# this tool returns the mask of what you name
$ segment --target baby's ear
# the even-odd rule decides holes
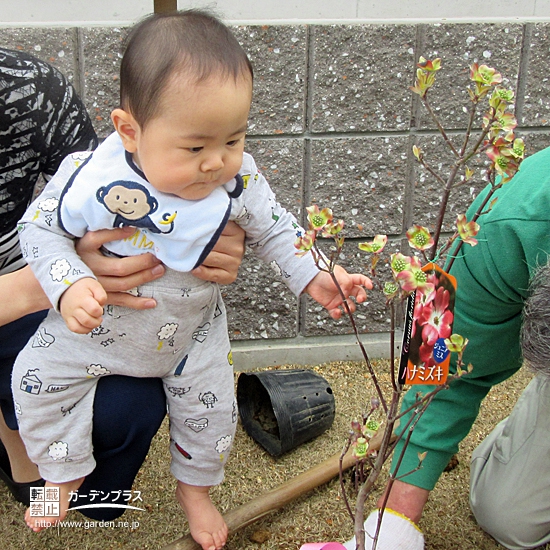
[[[139,125],[131,113],[120,108],[112,110],[111,119],[115,128],[115,129],[121,138],[124,148],[130,153],[136,152],[137,148],[137,142],[139,137],[140,129]]]

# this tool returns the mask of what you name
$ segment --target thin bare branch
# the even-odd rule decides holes
[[[460,158],[459,152],[458,152],[449,138],[445,130],[441,124],[437,116],[432,109],[427,99],[426,95],[421,98],[423,104],[427,110],[437,127],[445,142],[451,150],[455,156],[455,157]]]

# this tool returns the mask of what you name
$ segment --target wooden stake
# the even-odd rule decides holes
[[[154,12],[157,13],[168,12],[177,10],[177,0],[154,0]]]

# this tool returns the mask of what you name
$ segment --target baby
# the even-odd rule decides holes
[[[251,157],[243,151],[252,93],[253,71],[246,54],[227,27],[205,11],[189,11],[149,16],[131,31],[121,66],[121,106],[110,114],[115,130],[93,153],[71,154],[22,220],[20,236],[23,253],[55,306],[17,360],[13,375],[13,392],[22,437],[47,486],[60,486],[62,521],[69,507],[69,497],[95,467],[91,437],[94,391],[99,377],[114,374],[163,378],[170,420],[171,471],[178,480],[176,496],[187,517],[193,538],[206,550],[220,549],[229,534],[222,516],[210,500],[209,488],[223,480],[223,470],[234,436],[237,414],[233,390],[233,367],[224,305],[218,285],[197,279],[190,272],[207,257],[228,220],[234,220],[245,229],[248,244],[267,262],[274,264],[296,296],[306,292],[332,312],[343,302],[329,274],[318,271],[310,255],[296,257],[294,243],[302,231],[294,217],[281,207]],[[106,292],[74,251],[74,240],[91,230],[126,226],[136,229],[127,239],[107,244],[105,253],[124,256],[153,251],[168,268],[163,278],[135,289],[137,294],[157,300],[156,309],[138,311],[112,306],[105,308]],[[336,273],[346,295],[362,302],[370,280],[338,268]],[[33,516],[29,508],[25,514],[28,526],[39,532],[43,518]]]

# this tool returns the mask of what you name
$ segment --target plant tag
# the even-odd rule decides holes
[[[429,282],[433,283],[435,289],[427,294],[416,291],[410,295],[407,301],[404,331],[399,370],[399,383],[408,385],[417,384],[441,385],[446,382],[449,370],[450,358],[450,352],[445,343],[445,339],[451,337],[457,284],[455,278],[445,272],[437,264],[430,263],[423,267],[423,271],[427,273]]]

